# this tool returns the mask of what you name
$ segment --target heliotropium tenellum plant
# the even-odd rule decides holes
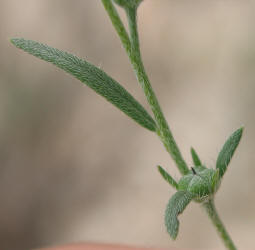
[[[161,109],[144,67],[140,51],[139,39],[137,27],[137,9],[143,0],[101,0],[104,7],[126,51],[132,65],[138,81],[144,92],[154,117],[152,117],[135,98],[116,81],[100,69],[86,61],[73,55],[37,42],[20,38],[14,38],[10,40],[15,46],[43,60],[51,63],[67,72],[85,84],[114,105],[143,127],[157,134],[168,152],[176,164],[182,176],[178,182],[159,165],[158,169],[163,178],[177,191],[170,199],[167,205],[165,213],[165,223],[167,231],[172,239],[177,238],[179,227],[178,215],[184,211],[188,204],[192,201],[200,203],[207,213],[217,230],[227,249],[236,249],[217,212],[214,205],[214,196],[218,189],[232,157],[238,145],[242,135],[243,128],[236,130],[227,140],[218,156],[215,169],[206,167],[201,161],[195,150],[191,147],[191,154],[193,161],[193,166],[188,166],[183,158]],[[128,30],[125,28],[116,8],[116,4],[125,10],[128,21]]]

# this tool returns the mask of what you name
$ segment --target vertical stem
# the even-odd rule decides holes
[[[225,228],[216,210],[213,199],[210,199],[209,201],[203,204],[203,206],[205,209],[212,222],[216,228],[227,249],[232,250],[236,250],[236,248],[233,242]]]
[[[187,166],[174,139],[167,122],[164,116],[158,101],[154,92],[152,88],[144,67],[140,52],[139,38],[137,28],[137,8],[127,8],[126,11],[128,19],[130,32],[131,44],[131,49],[130,60],[132,64],[138,80],[147,98],[147,100],[151,108],[155,118],[158,128],[157,133],[164,145],[166,149],[170,154],[180,171],[184,175],[189,171]]]
[[[136,15],[136,8],[126,9],[129,24],[131,41],[119,16],[111,0],[101,0],[111,20],[113,25],[117,32],[133,66],[135,72],[137,77],[138,81],[142,87],[156,120],[157,126],[157,133],[164,145],[166,149],[170,154],[182,174],[186,174],[189,170],[186,163],[183,158],[177,145],[169,128],[156,97],[144,68],[140,53],[139,39],[137,30]]]

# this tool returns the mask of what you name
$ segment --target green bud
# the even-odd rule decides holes
[[[124,8],[137,8],[139,5],[143,0],[114,0],[114,2]]]
[[[194,167],[192,171],[191,171],[186,175],[181,178],[178,184],[178,190],[181,191],[187,191],[194,195],[194,199],[199,202],[203,201],[216,192],[218,188],[220,183],[219,176],[219,171],[217,170],[212,169],[208,169],[202,166],[198,166],[200,167]]]

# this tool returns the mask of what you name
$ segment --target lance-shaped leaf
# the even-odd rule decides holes
[[[194,149],[195,148],[191,148],[191,153],[194,165],[197,166],[201,166],[202,165],[199,157]]]
[[[178,235],[179,225],[179,221],[177,217],[180,213],[182,213],[193,197],[193,194],[190,193],[186,191],[178,191],[171,197],[167,205],[165,215],[165,224],[168,232],[172,239],[176,239],[177,235]]]
[[[241,128],[237,130],[228,138],[220,152],[218,156],[216,164],[216,168],[219,169],[219,174],[221,178],[223,176],[232,157],[239,143],[242,136],[243,131],[243,127],[241,127]]]
[[[169,176],[171,175],[169,174],[160,166],[158,166],[158,169],[162,177],[172,186],[177,189],[178,188],[178,184],[177,183],[173,178],[174,177]]]
[[[50,62],[60,68],[69,73],[91,88],[121,110],[126,114],[137,122],[142,126],[152,131],[156,131],[156,124],[152,118],[142,106],[142,105],[137,102],[132,95],[127,92],[122,86],[100,69],[82,59],[79,58],[73,55],[48,46],[37,42],[20,38],[14,38],[10,40],[15,46],[45,61]]]

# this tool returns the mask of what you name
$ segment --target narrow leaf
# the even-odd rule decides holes
[[[158,166],[158,169],[162,177],[172,186],[177,189],[178,188],[178,184],[177,183],[173,178],[174,177],[169,176],[171,175],[169,174],[160,166]]]
[[[241,127],[241,128],[237,130],[228,138],[220,152],[218,156],[216,164],[216,168],[219,169],[219,173],[220,177],[222,177],[226,171],[228,165],[239,143],[242,136],[243,131],[243,127]]]
[[[191,153],[194,165],[197,166],[201,166],[202,165],[199,157],[194,149],[195,148],[191,148]]]
[[[165,215],[165,223],[167,230],[169,234],[172,239],[176,239],[177,235],[178,235],[179,225],[179,221],[177,217],[180,213],[182,213],[186,207],[190,202],[192,200],[193,196],[192,194],[186,191],[178,191],[171,197],[167,205]]]
[[[73,55],[48,46],[37,42],[20,38],[14,38],[10,40],[15,46],[41,59],[51,63],[62,69],[73,76],[81,81],[91,88],[100,95],[106,98],[110,102],[121,110],[126,114],[137,122],[142,126],[152,131],[156,131],[156,124],[152,118],[142,106],[142,105],[137,102],[132,95],[127,92],[122,86],[109,76],[105,72],[89,63]]]

